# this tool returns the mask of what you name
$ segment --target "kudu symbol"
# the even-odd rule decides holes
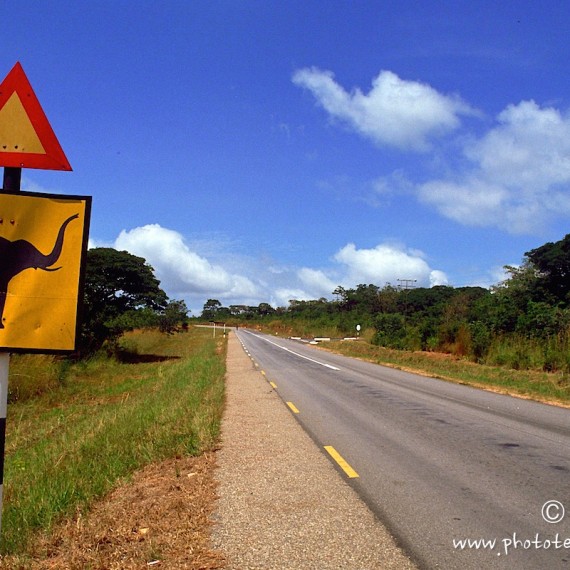
[[[10,241],[5,238],[0,236],[0,329],[4,329],[3,316],[7,293],[9,284],[13,277],[27,269],[41,269],[45,271],[56,271],[62,267],[52,267],[58,260],[62,251],[66,227],[73,220],[78,218],[80,214],[75,214],[64,221],[60,228],[53,248],[51,252],[47,254],[43,254],[32,244],[25,240]]]

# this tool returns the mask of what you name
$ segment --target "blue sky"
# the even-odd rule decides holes
[[[25,169],[22,189],[93,196],[91,243],[124,249],[148,259],[170,298],[184,299],[196,315],[209,297],[231,304],[287,306],[289,299],[331,298],[335,286],[354,287],[359,283],[398,284],[398,279],[416,279],[418,287],[436,284],[490,286],[503,278],[502,266],[520,263],[526,251],[566,236],[570,214],[570,43],[567,36],[570,8],[566,2],[396,1],[189,1],[173,0],[21,1],[5,0],[0,4],[3,26],[0,76],[20,61],[73,168],[73,173]]]

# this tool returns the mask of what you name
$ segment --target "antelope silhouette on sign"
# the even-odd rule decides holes
[[[0,329],[4,329],[3,316],[7,293],[10,282],[16,275],[27,269],[40,269],[46,271],[57,271],[62,267],[52,267],[59,260],[63,247],[65,232],[68,224],[79,217],[78,213],[64,220],[60,228],[52,251],[45,255],[31,243],[25,240],[12,241],[0,236]]]

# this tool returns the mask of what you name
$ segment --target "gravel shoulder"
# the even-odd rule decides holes
[[[397,546],[391,536],[296,421],[286,406],[245,352],[235,334],[229,334],[227,363],[226,407],[222,428],[221,448],[217,454],[218,505],[214,515],[213,547],[224,554],[229,569],[297,570],[301,569],[336,570],[410,569],[416,568]]]

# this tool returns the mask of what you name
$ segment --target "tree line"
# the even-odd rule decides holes
[[[471,358],[476,361],[522,368],[537,368],[545,370],[570,370],[570,233],[560,241],[547,243],[526,253],[520,266],[506,266],[507,279],[492,288],[439,286],[407,289],[391,285],[360,284],[354,288],[337,287],[333,292],[333,299],[291,300],[288,306],[275,308],[264,302],[258,306],[232,305],[225,308],[217,299],[209,299],[204,306],[201,319],[239,323],[261,322],[274,327],[321,335],[334,330],[342,335],[354,335],[357,324],[372,331],[371,342],[384,347],[409,350],[440,351]]]

